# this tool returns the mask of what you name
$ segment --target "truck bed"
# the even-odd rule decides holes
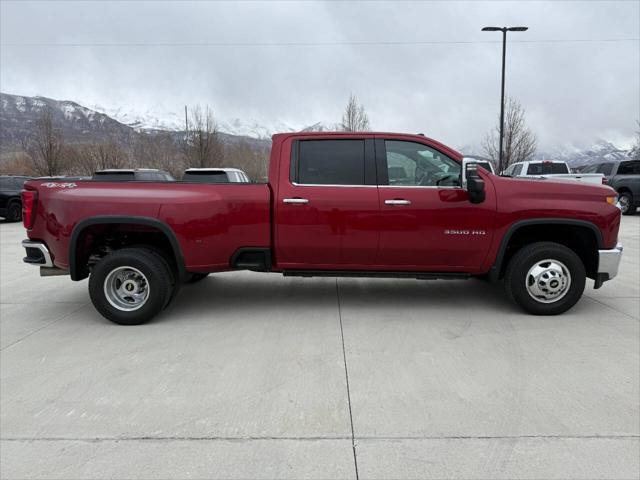
[[[115,221],[124,221],[128,218],[143,218],[161,220],[173,230],[183,252],[185,268],[191,270],[223,269],[228,266],[229,260],[239,246],[271,248],[270,205],[271,193],[268,184],[239,183],[227,184],[201,184],[182,182],[116,182],[82,181],[66,183],[32,180],[26,183],[26,188],[38,191],[38,218],[30,234],[31,238],[43,241],[49,245],[67,245],[75,227],[82,222],[108,217]],[[54,249],[57,253],[54,259],[54,265],[65,269],[69,267],[69,252],[65,249]]]

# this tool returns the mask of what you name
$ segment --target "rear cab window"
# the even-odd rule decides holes
[[[633,174],[640,174],[640,161],[625,161],[620,163],[617,173],[618,175]]]
[[[96,172],[93,176],[93,180],[104,181],[131,181],[135,180],[135,176],[134,172],[128,172],[125,171],[121,172]]]
[[[183,181],[187,182],[200,183],[229,183],[229,179],[226,172],[222,171],[213,172],[209,171],[191,171],[185,173],[183,177]]]
[[[570,173],[568,167],[565,163],[547,162],[533,162],[528,165],[527,175],[538,175],[561,174],[566,174]]]
[[[364,139],[340,139],[336,140],[321,139],[317,140],[300,140],[293,143],[292,150],[292,157],[290,179],[294,184],[303,185],[364,185],[369,184],[366,177],[368,173],[376,174],[374,170],[365,168],[366,145],[368,141]]]

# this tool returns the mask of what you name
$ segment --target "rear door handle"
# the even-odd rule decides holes
[[[410,205],[411,201],[404,199],[389,199],[384,202],[387,205]]]
[[[282,203],[289,204],[308,204],[310,200],[303,198],[284,198]]]

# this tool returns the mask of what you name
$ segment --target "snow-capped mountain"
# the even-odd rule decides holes
[[[89,108],[72,101],[61,101],[43,97],[30,97],[0,93],[0,145],[3,151],[18,151],[21,147],[21,142],[33,133],[45,107],[49,108],[52,113],[54,126],[61,129],[68,143],[78,142],[112,140],[128,146],[139,135],[169,132],[177,142],[184,136],[184,112],[175,112],[158,105],[141,112],[122,107],[106,107],[97,105]],[[263,121],[259,119],[236,119],[229,120],[216,119],[222,141],[229,143],[247,141],[254,146],[268,147],[271,135],[277,132],[308,131],[339,131],[341,126],[336,123],[318,122],[305,126],[294,126],[282,121]],[[565,144],[539,148],[537,159],[563,160],[573,166],[625,159],[629,158],[629,150],[620,149],[610,142],[603,140],[598,140],[591,145]],[[480,146],[466,146],[458,149],[467,156],[485,157]]]
[[[35,129],[44,109],[48,108],[52,116],[52,123],[59,128],[63,128],[65,137],[70,142],[79,142],[84,141],[88,138],[102,140],[117,138],[120,143],[127,144],[135,133],[133,129],[115,120],[107,115],[85,107],[72,101],[59,101],[44,97],[30,97],[0,93],[0,142],[3,150],[17,146]]]
[[[103,113],[140,132],[151,132],[160,130],[175,131],[185,131],[185,119],[184,112],[178,113],[167,109],[160,104],[141,112],[120,107],[114,108],[105,107],[100,105],[92,105],[92,109]],[[288,123],[280,121],[268,121],[254,118],[250,119],[225,119],[215,118],[217,126],[219,132],[235,136],[248,137],[264,140],[269,140],[274,133],[305,131],[337,131],[341,129],[339,124],[319,122],[306,126],[294,126]]]
[[[540,150],[536,156],[536,159],[563,160],[572,166],[580,166],[599,163],[624,160],[629,158],[630,151],[618,148],[610,142],[600,139],[593,144],[588,146],[560,145],[545,148]]]
[[[184,113],[180,114],[166,109],[159,105],[153,107],[141,112],[127,107],[106,107],[96,104],[89,107],[96,111],[101,112],[122,123],[140,132],[164,130],[169,131],[179,131],[184,130]]]
[[[607,141],[599,139],[590,145],[580,145],[568,144],[545,146],[539,148],[534,158],[537,160],[558,160],[567,162],[571,167],[583,166],[597,163],[601,163],[625,160],[629,159],[631,151],[626,149],[622,149]],[[474,145],[467,145],[457,149],[466,156],[486,159],[486,154],[480,146]]]
[[[185,116],[184,111],[177,113],[159,105],[154,106],[142,112],[127,108],[120,107],[112,108],[94,104],[91,108],[97,111],[102,112],[139,132],[152,132],[161,130],[170,131],[185,131]],[[220,132],[237,136],[250,137],[258,139],[270,139],[275,132],[291,132],[301,130],[286,123],[276,121],[271,123],[257,119],[243,119],[237,118],[229,120],[216,118],[217,127]]]

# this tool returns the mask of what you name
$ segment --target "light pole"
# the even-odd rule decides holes
[[[481,31],[501,31],[503,35],[502,62],[502,71],[501,94],[500,124],[499,147],[499,157],[498,174],[501,174],[503,162],[503,145],[504,123],[504,109],[505,101],[504,97],[505,93],[505,70],[506,48],[506,36],[508,31],[524,31],[528,30],[528,27],[484,27]]]

